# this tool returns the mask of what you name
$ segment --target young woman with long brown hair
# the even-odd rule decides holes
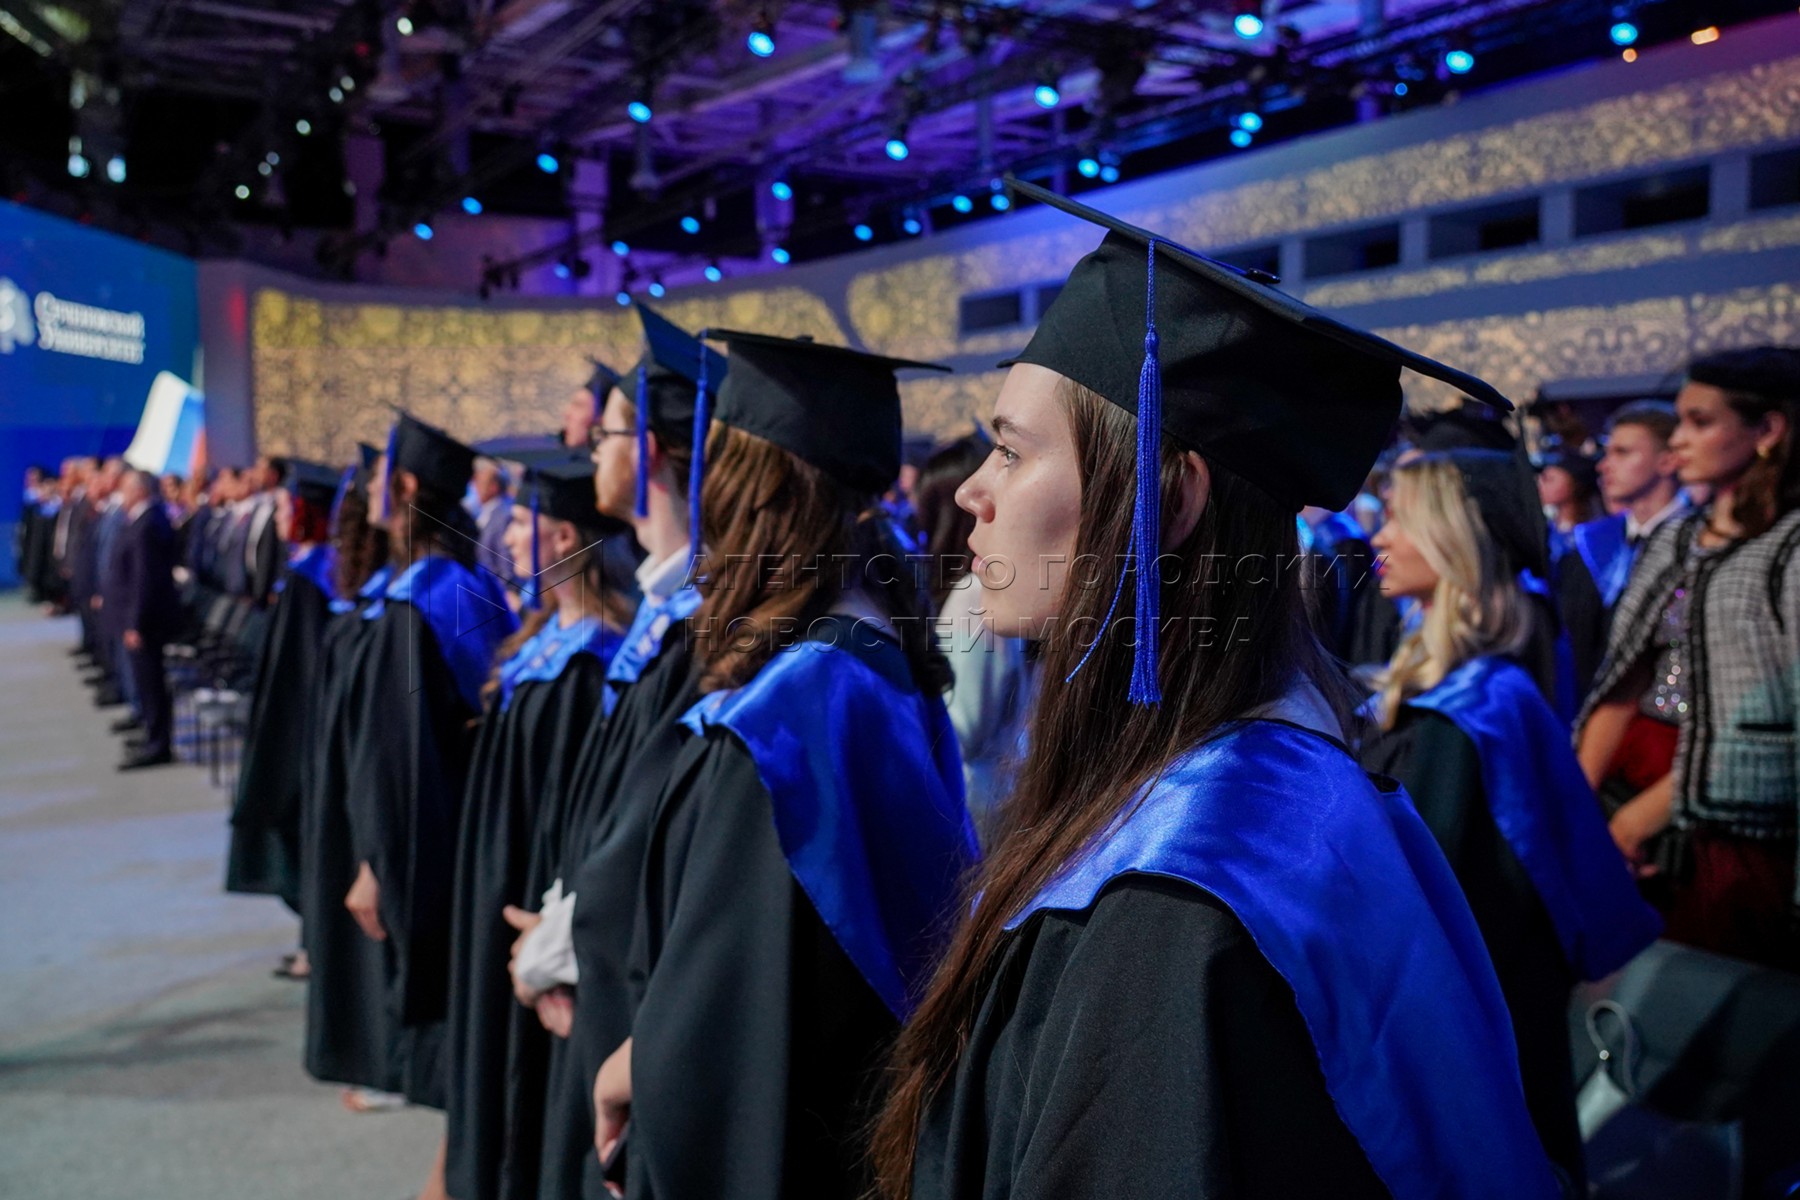
[[[1555,617],[1527,593],[1520,574],[1547,570],[1548,534],[1525,460],[1514,451],[1459,450],[1426,454],[1395,469],[1389,519],[1373,543],[1383,556],[1382,587],[1388,595],[1417,602],[1423,613],[1377,681],[1372,707],[1376,728],[1364,740],[1360,758],[1366,769],[1399,780],[1439,843],[1471,904],[1511,1013],[1527,1103],[1548,1152],[1581,1193],[1587,1187],[1571,1066],[1568,1013],[1573,984],[1610,975],[1656,938],[1661,922],[1640,898],[1557,716],[1527,669],[1528,649]]]
[[[874,1140],[882,1192],[891,1198],[1127,1196],[1555,1196],[1559,1190],[1525,1110],[1505,1007],[1470,912],[1439,850],[1399,789],[1370,781],[1344,747],[1352,700],[1346,682],[1312,639],[1295,570],[1298,510],[1308,503],[1339,510],[1353,497],[1399,416],[1401,364],[1451,381],[1473,396],[1505,406],[1488,385],[1333,321],[1248,276],[1041,189],[1014,183],[1019,193],[1077,214],[1112,231],[1075,269],[1008,376],[995,406],[996,451],[963,490],[995,628],[1040,638],[1042,679],[1026,757],[965,919],[897,1049],[892,1094]],[[1129,560],[1134,622],[1116,623],[1111,569]]]
[[[708,422],[708,389],[701,387],[695,428],[711,430],[695,453],[703,603],[693,619],[693,663],[703,700],[681,719],[690,735],[672,767],[648,836],[633,965],[642,983],[629,1035],[596,1076],[597,1143],[610,1154],[629,1113],[624,1189],[627,1196],[854,1197],[863,1187],[856,1144],[881,1057],[918,992],[975,851],[953,735],[940,698],[949,674],[932,647],[926,604],[878,498],[899,471],[900,408],[894,370],[915,365],[806,341],[722,333],[730,369]]]

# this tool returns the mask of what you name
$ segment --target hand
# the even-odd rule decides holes
[[[541,1023],[546,1030],[558,1038],[567,1039],[570,1035],[573,1017],[573,992],[568,987],[558,986],[538,997],[535,1009]]]
[[[632,1092],[631,1081],[631,1061],[632,1041],[629,1037],[605,1061],[596,1076],[593,1098],[596,1115],[595,1144],[602,1162],[610,1156],[629,1119]]]
[[[124,631],[122,637],[123,643],[127,650],[135,653],[142,649],[142,641],[141,636],[137,630],[133,629]]]
[[[1609,830],[1616,844],[1637,877],[1644,878],[1657,874],[1658,869],[1655,865],[1644,861],[1646,843],[1667,828],[1671,817],[1668,809],[1646,795],[1640,795],[1620,808],[1609,821]]]
[[[385,941],[387,936],[378,912],[379,894],[379,884],[368,863],[364,862],[359,865],[358,875],[345,899],[345,905],[365,935],[377,942]]]
[[[535,1009],[541,994],[521,981],[517,970],[519,957],[523,946],[530,934],[542,921],[541,914],[527,911],[512,905],[503,907],[503,918],[509,926],[520,933],[512,944],[509,966],[515,996],[523,1006]]]
[[[94,595],[90,601],[90,605],[91,609],[97,611],[101,609],[103,605],[103,597],[99,595]]]

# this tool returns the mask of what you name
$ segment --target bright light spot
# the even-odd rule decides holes
[[[258,164],[257,170],[263,177],[269,177],[273,174],[273,169],[271,165],[265,161],[265,162]]]
[[[414,25],[410,18],[406,16],[400,16],[396,22],[396,27],[399,33],[403,36],[410,36],[414,33],[415,29]]]
[[[1105,183],[1114,183],[1118,181],[1120,177],[1120,172],[1118,167],[1110,164],[1102,167],[1100,174],[1101,180]]]
[[[699,233],[701,228],[701,223],[695,216],[687,215],[681,218],[679,223],[682,231],[690,235],[695,235]]]
[[[767,58],[773,55],[776,49],[774,40],[771,34],[763,30],[755,30],[750,33],[747,39],[746,44],[751,53],[759,57]]]
[[[553,274],[560,279],[569,279],[572,273],[568,264],[564,262],[558,262],[553,267]]]
[[[296,122],[295,126],[296,132],[302,136],[310,135],[312,128],[311,122],[303,118]]]
[[[1403,97],[1407,95],[1409,91],[1409,86],[1406,82],[1402,81],[1395,84],[1393,91],[1395,96],[1399,97]]]
[[[972,211],[973,201],[966,195],[959,194],[954,196],[951,202],[953,209],[959,213],[966,214]]]
[[[341,103],[344,98],[344,93],[338,86],[332,86],[328,92],[328,97],[335,103]]]
[[[771,193],[776,200],[785,202],[793,199],[793,190],[790,184],[783,180],[777,180],[771,184]]]
[[[432,228],[427,222],[418,222],[413,228],[413,232],[420,240],[430,241],[435,234]]]
[[[1264,32],[1265,23],[1261,16],[1254,13],[1243,13],[1236,16],[1234,20],[1234,29],[1238,37],[1248,40],[1256,38]]]
[[[1459,75],[1466,74],[1473,70],[1475,63],[1474,55],[1470,51],[1461,49],[1455,49],[1447,52],[1444,57],[1444,63],[1446,70],[1452,74]]]
[[[239,201],[248,200],[251,194],[251,190],[247,185],[239,184],[234,188],[234,194]]]
[[[771,250],[770,254],[771,260],[780,265],[788,265],[791,261],[791,254],[786,248],[778,246]]]
[[[481,215],[484,210],[480,201],[472,195],[462,198],[461,205],[462,209],[470,216]]]
[[[910,152],[909,146],[903,138],[893,137],[886,142],[885,149],[887,156],[894,161],[903,161],[909,156]]]
[[[1719,40],[1721,31],[1713,25],[1705,28],[1697,30],[1690,35],[1690,41],[1697,46],[1710,44]]]
[[[1092,179],[1098,177],[1101,172],[1101,164],[1094,157],[1083,157],[1078,161],[1077,168],[1079,174],[1085,178]]]
[[[276,151],[271,151],[264,157],[269,165],[274,166],[279,165],[281,160],[279,155]]]
[[[628,244],[621,240],[617,240],[611,243],[611,250],[617,256],[624,257],[630,254],[630,248]]]
[[[909,235],[915,236],[921,233],[923,227],[921,222],[916,218],[908,217],[903,220],[903,229]]]
[[[1245,149],[1252,145],[1254,139],[1252,134],[1242,129],[1234,129],[1230,134],[1230,140],[1232,145],[1240,149]]]
[[[68,159],[67,168],[69,175],[75,178],[86,178],[90,170],[90,165],[87,159],[79,154],[71,154]]]
[[[634,122],[640,124],[648,124],[654,115],[649,103],[639,100],[629,103],[627,110],[629,118]]]
[[[355,81],[350,75],[343,75],[339,81],[339,87],[346,92],[353,91],[356,85]]]
[[[719,266],[715,264],[708,264],[704,270],[704,276],[710,282],[718,283],[722,278],[722,272]]]
[[[1623,51],[1622,56],[1623,60],[1627,63],[1633,63],[1637,61],[1638,57],[1638,51],[1634,48],[1628,48]]]
[[[1236,124],[1238,128],[1253,134],[1260,131],[1264,125],[1263,118],[1257,113],[1253,111],[1241,113],[1236,119]]]
[[[1009,209],[1011,205],[1010,197],[1004,191],[993,193],[990,198],[990,205],[994,210],[1003,212]]]
[[[108,159],[106,166],[106,173],[109,180],[115,184],[122,184],[126,178],[126,160],[121,156],[115,155]]]
[[[620,290],[615,297],[616,302],[621,306],[629,306],[631,302],[631,298],[628,292],[624,290]]]
[[[1615,45],[1622,47],[1632,46],[1638,39],[1639,31],[1635,24],[1628,21],[1619,21],[1612,25],[1609,32],[1610,38]]]
[[[853,235],[858,241],[867,242],[871,241],[874,235],[871,227],[865,223],[859,223],[853,227]]]
[[[539,170],[546,174],[556,174],[560,167],[559,161],[555,155],[548,152],[541,152],[536,157],[536,164]]]
[[[1034,99],[1038,106],[1045,109],[1053,109],[1060,103],[1060,93],[1056,86],[1046,83],[1037,85],[1034,90]]]
[[[653,280],[648,287],[649,294],[654,298],[660,298],[665,295],[666,289],[663,283],[659,280]]]

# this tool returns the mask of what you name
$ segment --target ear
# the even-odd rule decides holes
[[[1163,537],[1165,551],[1184,542],[1194,531],[1210,500],[1210,469],[1205,459],[1194,451],[1183,453],[1181,479],[1175,511],[1166,515]]]
[[[1757,440],[1757,455],[1766,457],[1787,439],[1789,431],[1789,420],[1786,412],[1776,409],[1764,415],[1760,423]]]

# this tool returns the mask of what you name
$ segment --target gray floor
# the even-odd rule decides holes
[[[336,1089],[312,1082],[299,1067],[304,989],[271,977],[270,968],[295,942],[296,922],[277,899],[225,895],[220,886],[227,833],[225,801],[197,767],[175,766],[123,776],[114,771],[121,747],[105,727],[120,710],[97,711],[65,652],[75,639],[72,619],[47,620],[13,595],[0,595],[0,1198],[7,1200],[212,1200],[216,1198],[402,1200],[421,1184],[442,1133],[441,1117],[421,1110],[359,1117],[341,1111]]]

